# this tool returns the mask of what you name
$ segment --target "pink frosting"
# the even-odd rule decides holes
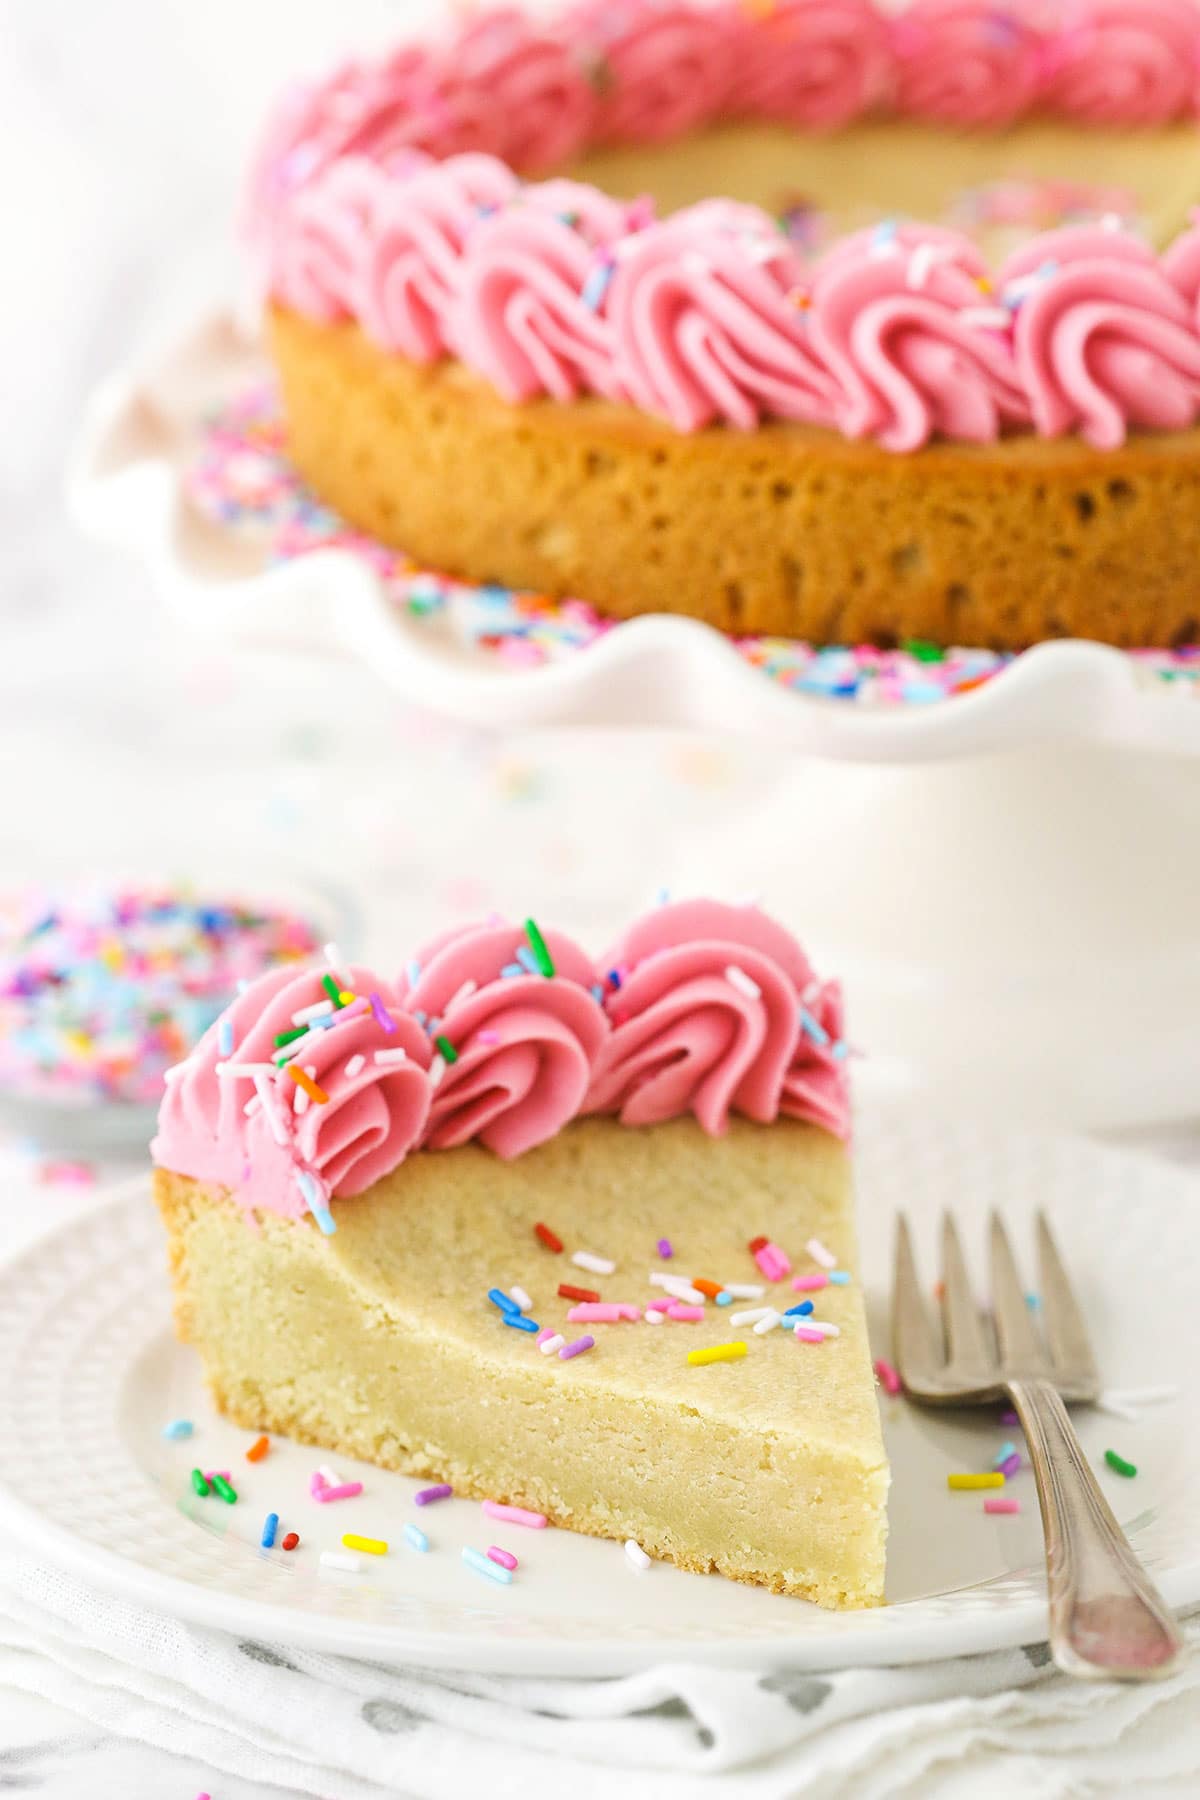
[[[417,955],[418,977],[403,996],[407,1009],[427,1015],[429,1029],[446,1038],[456,1053],[437,1085],[423,1142],[431,1150],[449,1149],[476,1139],[503,1158],[511,1158],[552,1137],[579,1112],[588,1089],[593,1063],[608,1033],[607,1021],[591,990],[596,980],[592,962],[567,936],[548,930],[544,939],[556,972],[550,978],[537,973],[500,974],[505,968],[518,969],[517,950],[529,951],[525,932],[504,923],[461,927],[436,939]]]
[[[883,96],[889,77],[888,37],[884,23],[871,0],[781,0],[758,11],[744,10],[732,55],[733,71],[728,110],[778,120],[809,130],[834,130],[856,118]]]
[[[585,185],[560,180],[525,188],[522,205],[482,222],[473,235],[470,256],[463,261],[454,334],[461,355],[511,401],[524,401],[542,393],[566,401],[584,390],[620,398],[612,323],[601,309],[612,257],[606,246],[629,231],[628,209]]]
[[[915,0],[893,24],[892,40],[896,62],[897,98],[902,111],[967,127],[997,127],[1010,122],[1029,109],[1039,92],[1044,43],[1032,22],[1028,3],[1003,5],[996,0]]]
[[[458,297],[461,259],[467,236],[489,210],[505,206],[518,192],[518,183],[506,165],[490,155],[464,154],[423,170],[393,188],[388,205],[377,214],[375,231],[359,262],[357,278],[359,316],[368,334],[384,347],[420,363],[434,361],[455,344],[451,319]]]
[[[510,4],[470,14],[430,45],[409,45],[377,63],[345,64],[320,86],[292,91],[276,114],[252,180],[252,206],[276,297],[321,323],[352,317],[383,347],[423,364],[452,353],[480,372],[511,402],[594,394],[630,402],[688,432],[716,424],[752,430],[762,418],[808,421],[909,451],[937,436],[985,442],[1007,429],[1080,430],[1095,445],[1120,442],[1127,428],[1170,428],[1191,420],[1200,317],[1193,233],[1158,262],[1095,230],[1062,271],[1055,236],[1040,238],[1004,275],[1019,287],[994,300],[982,261],[966,240],[928,226],[886,226],[836,244],[808,279],[790,244],[758,209],[712,200],[655,224],[649,202],[627,206],[586,185],[558,180],[522,187],[508,165],[547,166],[589,141],[666,139],[724,111],[787,118],[814,129],[837,124],[881,97],[901,109],[965,125],[999,126],[1036,104],[1103,123],[1147,124],[1178,115],[1192,103],[1200,51],[1200,0],[1025,0],[916,0],[898,17],[878,0],[781,0],[761,8],[725,0],[577,0],[557,24],[534,24]]]
[[[788,933],[756,909],[697,900],[664,907],[635,923],[605,961],[620,981],[606,1003],[614,1030],[599,1052],[586,1105],[590,1112],[615,1113],[629,1126],[652,1125],[691,1111],[710,1135],[725,1132],[731,1111],[766,1124],[783,1114],[816,1122],[843,1138],[849,1131],[848,1085],[833,1040],[823,1045],[814,1040],[835,1026],[840,1046],[840,997],[835,987],[821,990],[802,951]]]
[[[212,1026],[167,1088],[151,1153],[158,1163],[231,1188],[243,1205],[297,1217],[307,1209],[300,1178],[308,1178],[320,1199],[355,1196],[396,1167],[422,1136],[433,1092],[427,1069],[432,1054],[424,1033],[401,1010],[395,991],[365,968],[347,970],[357,995],[376,994],[391,1021],[388,1031],[371,1009],[339,1019],[330,1029],[311,1031],[295,1058],[328,1099],[296,1107],[297,1083],[284,1071],[268,1077],[267,1098],[258,1097],[253,1077],[222,1072],[222,1063],[269,1065],[277,1053],[275,1036],[292,1028],[292,1014],[325,999],[318,971],[273,970],[238,997],[223,1017],[232,1033],[233,1053],[226,1059],[219,1050],[222,1023]]]
[[[790,297],[800,275],[799,263],[770,219],[752,208],[710,201],[645,230],[619,258],[607,300],[621,385],[638,407],[667,417],[677,429],[691,431],[718,419],[741,429],[752,429],[763,414],[825,423],[832,419],[832,383],[807,346],[804,321]]]
[[[1194,110],[1200,42],[1200,11],[1193,0],[1081,0],[1069,5],[1047,53],[1046,103],[1056,110],[1091,123],[1106,125],[1151,125],[1165,122]]]
[[[731,1111],[767,1125],[782,1115],[809,1121],[844,1139],[850,1128],[840,989],[818,981],[791,934],[754,908],[697,901],[661,907],[634,924],[599,967],[568,937],[548,928],[542,935],[553,973],[542,974],[528,930],[496,921],[450,929],[429,942],[394,985],[357,966],[344,971],[357,999],[283,1048],[325,1097],[309,1098],[277,1058],[276,1037],[295,1030],[294,1015],[327,1003],[323,969],[272,969],[242,992],[169,1079],[151,1152],[159,1165],[228,1188],[243,1206],[298,1218],[312,1210],[324,1230],[335,1229],[328,1203],[358,1196],[416,1150],[439,1151],[476,1141],[506,1159],[548,1140],[583,1113],[618,1114],[627,1125],[653,1124],[692,1112],[710,1134],[725,1131]]]
[[[497,154],[524,174],[535,174],[565,162],[583,147],[593,130],[595,98],[579,56],[563,30],[535,22],[517,7],[503,6],[465,16],[448,62],[442,93],[452,113],[460,143]]]
[[[909,228],[889,235],[868,234],[839,248],[816,270],[810,315],[812,346],[838,379],[837,423],[847,437],[875,436],[891,451],[913,451],[937,434],[969,441],[993,441],[1006,425],[1028,423],[1029,411],[1019,384],[1008,333],[1009,317],[981,294],[974,247],[953,234]]]
[[[352,155],[334,163],[321,180],[303,189],[290,203],[287,229],[275,238],[269,277],[272,291],[293,309],[324,324],[354,315],[359,303],[360,271],[377,238],[381,221],[395,204],[396,185],[374,161]]]
[[[441,72],[438,58],[428,45],[410,42],[379,63],[345,62],[320,83],[294,85],[284,92],[270,116],[251,173],[248,197],[249,226],[252,236],[271,239],[276,215],[305,186],[321,177],[339,158],[362,155],[386,169],[404,168],[413,154],[447,155],[456,147],[451,130],[452,121],[439,94]]]
[[[678,0],[585,0],[571,13],[572,28],[588,60],[596,96],[595,137],[599,142],[654,142],[676,137],[712,118],[719,111],[729,88],[732,10]]]
[[[1052,437],[1076,430],[1097,449],[1112,449],[1124,442],[1129,428],[1186,429],[1200,416],[1200,349],[1189,305],[1147,246],[1125,233],[1083,227],[1049,234],[1034,247],[1011,259],[1002,276],[1006,298],[1016,305],[1015,355],[1038,431]]]
[[[1170,246],[1163,258],[1164,273],[1193,309],[1195,325],[1200,332],[1200,213],[1191,228],[1185,232]]]

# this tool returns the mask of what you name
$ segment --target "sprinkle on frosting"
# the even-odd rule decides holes
[[[810,270],[794,237],[758,209],[711,200],[656,222],[648,201],[625,205],[582,183],[521,181],[592,142],[657,142],[721,117],[778,117],[806,129],[829,129],[878,106],[971,128],[998,128],[1038,107],[1102,126],[1159,124],[1195,111],[1200,22],[1198,0],[1072,0],[1056,14],[1032,0],[916,0],[898,16],[875,0],[783,0],[763,8],[728,0],[576,0],[556,22],[534,22],[505,5],[460,18],[441,38],[338,71],[324,83],[286,96],[253,175],[251,218],[275,297],[321,323],[353,316],[381,346],[418,363],[453,355],[479,372],[512,402],[593,394],[629,402],[689,432],[717,423],[752,430],[762,418],[801,420],[910,452],[936,436],[987,443],[1008,430],[1079,431],[1097,448],[1121,443],[1128,429],[1168,429],[1195,417],[1194,374],[1200,326],[1167,299],[1185,253],[1141,273],[1120,233],[1096,244],[1094,273],[1052,271],[1049,245],[1035,242],[1029,320],[1011,286],[1003,304],[980,297],[983,273],[921,226],[846,239]]]
[[[426,944],[394,986],[366,968],[349,968],[341,1008],[320,1015],[325,971],[274,970],[248,986],[206,1033],[166,1090],[152,1151],[158,1164],[229,1188],[244,1207],[311,1219],[327,1234],[336,1229],[331,1202],[361,1193],[417,1149],[442,1150],[476,1139],[502,1158],[521,1155],[585,1112],[615,1112],[629,1125],[651,1124],[692,1111],[709,1133],[724,1131],[731,1110],[766,1124],[783,1115],[811,1121],[844,1138],[850,1125],[838,989],[818,982],[794,939],[756,908],[696,901],[655,906],[597,966],[571,939],[528,918],[523,929],[500,922],[455,928]],[[572,1261],[601,1275],[614,1272],[612,1259],[577,1249]],[[706,1299],[682,1277],[654,1275],[688,1304]],[[271,1052],[299,1012],[309,1021],[273,1062]],[[496,1287],[488,1296],[508,1320],[522,1305]],[[547,1249],[562,1253],[562,1240],[540,1221],[533,1228]],[[627,973],[619,988],[598,982],[599,970],[620,965]],[[563,1285],[559,1293],[582,1303],[600,1302],[599,1293]],[[819,1042],[800,1027],[804,1009],[822,1022]],[[509,978],[502,973],[524,949],[532,966]],[[230,1035],[239,1049],[236,1063],[220,1054]],[[447,1014],[448,1035],[432,1026]]]

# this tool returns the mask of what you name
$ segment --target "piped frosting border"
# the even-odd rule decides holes
[[[581,182],[520,180],[595,143],[666,140],[717,118],[764,117],[825,131],[879,108],[991,130],[1039,107],[1087,123],[1133,127],[1196,115],[1200,93],[1200,4],[1195,0],[1086,0],[1053,8],[1032,0],[919,0],[893,18],[867,0],[788,0],[757,6],[584,0],[550,24],[504,6],[463,18],[440,41],[408,45],[377,63],[346,64],[319,86],[292,91],[275,115],[254,173],[251,210],[273,297],[321,323],[353,318],[384,349],[422,364],[457,357],[513,402],[594,395],[631,404],[688,432],[718,423],[749,431],[766,419],[797,420],[908,452],[936,437],[986,443],[1009,431],[1081,435],[1098,450],[1119,446],[1130,430],[1186,429],[1200,417],[1200,226],[1160,257],[1117,224],[1044,233],[994,272],[967,238],[936,226],[889,224],[844,238],[815,262],[761,209],[713,199],[658,220],[648,200],[624,204]]]
[[[151,1153],[160,1166],[226,1187],[244,1207],[297,1218],[309,1211],[324,1232],[335,1229],[330,1201],[358,1195],[416,1151],[450,1150],[473,1140],[504,1159],[521,1155],[584,1114],[607,1114],[634,1128],[693,1113],[707,1133],[720,1135],[733,1112],[768,1125],[781,1116],[807,1120],[844,1139],[849,1133],[849,1095],[840,987],[819,981],[792,935],[756,908],[699,900],[663,905],[632,925],[598,964],[563,933],[494,920],[451,930],[429,942],[392,982],[361,966],[276,970],[247,987],[169,1077]]]

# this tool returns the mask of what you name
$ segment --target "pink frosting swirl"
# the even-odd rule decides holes
[[[756,909],[698,900],[662,907],[633,925],[603,965],[616,971],[620,984],[606,1002],[614,1029],[597,1058],[586,1110],[617,1115],[628,1126],[652,1125],[691,1111],[710,1135],[721,1135],[732,1111],[767,1124],[782,1114],[815,1122],[845,1138],[849,1130],[848,1091],[843,1062],[828,1027],[841,1028],[837,989],[819,990],[803,952],[787,932]],[[809,1035],[813,1025],[828,1042],[821,1046]],[[807,1009],[816,1003],[825,1023]]]
[[[896,60],[897,104],[902,111],[967,127],[998,127],[1027,112],[1038,94],[1044,43],[1032,23],[1028,3],[1003,5],[996,0],[915,0],[893,24],[892,41]]]
[[[762,415],[825,423],[832,418],[833,385],[808,348],[803,318],[790,298],[801,268],[769,217],[752,208],[711,201],[677,214],[639,234],[619,255],[607,302],[622,386],[638,407],[667,417],[678,430],[693,431],[717,419],[744,430],[752,429]]]
[[[448,1040],[456,1054],[437,1084],[423,1143],[430,1150],[448,1149],[476,1139],[502,1158],[513,1158],[554,1135],[581,1110],[595,1059],[609,1031],[605,1017],[591,990],[596,978],[590,959],[566,936],[547,930],[544,939],[555,974],[500,972],[519,969],[518,952],[530,948],[522,930],[502,923],[458,928],[435,939],[418,955],[416,979],[403,990],[406,1009],[426,1013],[430,1029]]]
[[[612,259],[608,246],[630,233],[632,208],[585,184],[558,179],[523,188],[520,205],[480,224],[473,234],[470,255],[463,267],[454,334],[461,355],[511,401],[520,402],[544,393],[565,401],[583,390],[619,398],[612,329],[601,309]]]
[[[320,1196],[353,1197],[396,1168],[422,1136],[432,1096],[426,1035],[402,1012],[394,991],[365,968],[347,970],[357,995],[376,995],[390,1022],[390,1031],[370,1008],[348,1012],[327,1029],[311,1029],[295,1057],[327,1099],[296,1104],[299,1087],[285,1071],[265,1077],[265,1093],[259,1093],[252,1076],[221,1071],[224,1064],[269,1066],[277,1053],[275,1036],[292,1028],[293,1014],[326,999],[318,971],[275,970],[251,985],[209,1030],[167,1088],[151,1153],[159,1164],[228,1186],[243,1205],[299,1217],[307,1208],[299,1177],[311,1177]],[[231,1030],[233,1050],[227,1059],[219,1049],[222,1029]]]
[[[595,98],[579,59],[563,33],[533,21],[517,7],[503,6],[464,18],[447,63],[444,97],[453,114],[460,143],[493,152],[524,174],[535,174],[568,161],[586,143],[592,132]]]
[[[723,9],[690,4],[685,0],[653,0],[633,5],[627,0],[584,0],[571,13],[571,29],[589,61],[596,95],[595,142],[659,142],[684,134],[715,115],[723,103],[729,84],[730,14]]]
[[[287,230],[277,233],[271,252],[269,279],[272,291],[289,306],[320,323],[331,323],[353,314],[357,307],[360,271],[374,241],[379,219],[395,204],[396,184],[377,165],[362,157],[348,157],[334,164],[320,179],[297,194],[288,210]]]
[[[1200,13],[1193,0],[1078,0],[1069,8],[1049,47],[1044,98],[1052,109],[1099,125],[1159,125],[1194,109],[1200,41]]]
[[[1002,275],[1003,293],[1016,310],[1015,357],[1039,433],[1052,438],[1076,430],[1095,448],[1110,449],[1123,444],[1129,427],[1166,430],[1187,429],[1200,414],[1200,349],[1187,303],[1145,244],[1123,232],[1075,226],[1044,237],[1009,261]]]
[[[812,346],[838,383],[837,424],[848,437],[875,436],[890,451],[911,451],[938,434],[968,441],[993,441],[1005,425],[1028,422],[1029,412],[1019,385],[1008,336],[1008,317],[980,291],[982,265],[972,244],[952,233],[910,227],[858,235],[836,248],[819,266],[814,279],[810,317]]]
[[[734,71],[728,105],[732,113],[776,119],[808,130],[834,130],[848,123],[872,106],[886,90],[889,70],[888,37],[879,13],[872,0],[780,0],[760,13],[743,11],[732,60]]]
[[[578,230],[547,210],[521,207],[484,222],[477,231],[464,268],[454,333],[464,359],[488,378],[503,396],[516,403],[544,393],[560,401],[572,399],[583,389],[618,397],[612,326],[589,299],[589,283],[605,280],[605,269]]]
[[[469,234],[489,211],[505,206],[519,190],[517,180],[502,161],[482,154],[464,154],[423,170],[402,184],[392,184],[387,204],[378,211],[371,241],[359,266],[357,311],[365,330],[381,345],[421,364],[433,361],[455,346],[451,318],[457,302],[464,245]]]
[[[439,93],[443,71],[432,47],[418,42],[404,45],[380,63],[344,62],[319,83],[295,84],[283,93],[270,116],[252,167],[248,190],[248,221],[252,237],[271,239],[275,215],[306,185],[320,178],[339,158],[361,155],[387,169],[404,168],[413,152],[444,156],[455,148],[450,129],[451,121]]]
[[[1192,227],[1180,235],[1164,254],[1162,265],[1166,276],[1183,296],[1192,309],[1196,329],[1200,333],[1200,213],[1197,213]]]

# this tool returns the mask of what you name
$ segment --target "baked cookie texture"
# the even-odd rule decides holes
[[[765,422],[751,434],[716,427],[688,436],[634,408],[593,398],[512,406],[457,360],[421,366],[379,348],[354,323],[320,324],[276,304],[268,314],[271,352],[281,380],[292,457],[314,490],[358,528],[448,574],[556,596],[580,596],[619,619],[660,611],[696,617],[727,631],[835,642],[898,642],[912,637],[1009,649],[1053,637],[1083,636],[1132,647],[1171,647],[1200,637],[1200,430],[1133,435],[1119,448],[1098,452],[1076,437],[1012,436],[986,446],[935,441],[911,457],[804,424]]]
[[[738,1118],[715,1140],[689,1116],[638,1130],[608,1118],[576,1119],[551,1140],[507,1163],[475,1144],[418,1154],[337,1211],[337,1235],[325,1239],[311,1222],[245,1212],[220,1188],[159,1168],[154,1187],[168,1236],[178,1333],[199,1350],[216,1405],[249,1430],[273,1431],[409,1474],[452,1482],[457,1493],[533,1506],[559,1526],[617,1540],[635,1538],[652,1556],[846,1609],[883,1601],[888,1471],[880,1430],[858,1272],[848,1152],[825,1130],[783,1118],[766,1127]],[[841,1329],[821,1346],[800,1344],[784,1329],[749,1338],[750,1354],[738,1362],[691,1367],[687,1351],[749,1336],[712,1306],[701,1323],[569,1325],[560,1280],[602,1288],[606,1298],[648,1301],[647,1266],[664,1231],[675,1245],[670,1268],[719,1279],[756,1278],[745,1241],[755,1233],[798,1247],[817,1235],[855,1279],[821,1292],[819,1313]],[[538,1321],[572,1337],[592,1329],[597,1348],[568,1362],[539,1354],[529,1335],[506,1328],[485,1293],[515,1283],[529,1291]],[[619,1265],[614,1276],[591,1277],[539,1244],[532,1226],[544,1218],[570,1247],[599,1251]]]

